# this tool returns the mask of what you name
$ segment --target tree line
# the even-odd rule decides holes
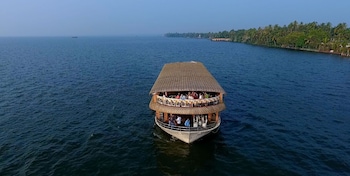
[[[246,43],[255,45],[259,45],[271,47],[276,47],[296,49],[325,52],[331,52],[349,56],[350,40],[350,28],[347,28],[347,23],[340,23],[336,26],[333,27],[330,22],[318,24],[317,22],[305,23],[295,21],[283,26],[275,25],[271,25],[261,28],[262,27],[256,28],[226,31],[202,33],[168,33],[164,36],[171,37],[203,38],[229,38],[234,42]]]

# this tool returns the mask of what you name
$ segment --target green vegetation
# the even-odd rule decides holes
[[[230,38],[234,42],[238,42],[271,47],[276,47],[296,49],[320,52],[331,52],[347,56],[349,56],[350,42],[350,28],[347,28],[346,23],[341,23],[334,27],[332,27],[331,23],[323,23],[319,24],[316,22],[305,24],[295,21],[286,26],[270,25],[263,28],[252,28],[247,30],[243,29],[237,30],[225,31],[214,33],[168,33],[164,36],[171,37],[204,38]]]

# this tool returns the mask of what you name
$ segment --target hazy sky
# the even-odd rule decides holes
[[[350,0],[337,0],[333,1],[323,0],[0,0],[0,36],[91,36],[132,35],[161,35],[168,32],[213,32],[263,27],[270,24],[287,25],[295,20],[299,22],[307,23],[315,21],[319,23],[325,22],[330,22],[333,26],[345,22],[350,28]]]

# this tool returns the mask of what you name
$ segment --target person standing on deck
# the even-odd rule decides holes
[[[190,127],[190,122],[189,118],[187,118],[184,124],[186,127]]]
[[[181,124],[181,117],[179,116],[178,115],[176,121],[178,126],[179,125]]]

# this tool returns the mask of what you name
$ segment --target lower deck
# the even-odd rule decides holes
[[[173,117],[168,118],[164,118],[164,114],[160,112],[159,117],[160,118],[155,117],[155,119],[158,125],[168,129],[179,131],[199,131],[208,130],[213,128],[218,124],[218,120],[214,119],[208,119],[208,115],[172,115],[177,118],[173,120]],[[186,126],[186,120],[190,121],[189,122]],[[180,117],[180,121],[177,121],[179,118]]]
[[[179,125],[177,126],[173,125],[169,125],[169,123],[167,123],[163,122],[156,117],[155,118],[155,122],[157,125],[159,127],[164,131],[177,139],[178,139],[186,143],[191,143],[213,132],[215,133],[219,128],[221,121],[219,117],[217,121],[208,123],[206,127],[200,126],[195,127],[191,126],[183,126]]]

